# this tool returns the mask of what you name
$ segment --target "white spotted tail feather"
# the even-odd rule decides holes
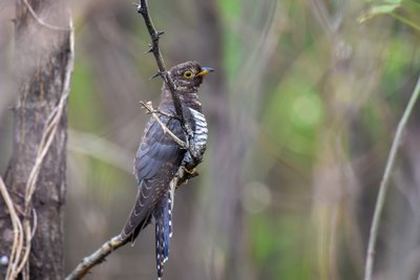
[[[159,207],[156,207],[153,214],[155,221],[155,231],[156,253],[156,266],[158,279],[161,279],[163,275],[164,265],[168,259],[169,255],[170,240],[172,236],[172,209],[173,201],[171,196],[169,192],[167,192],[164,197],[161,201]]]

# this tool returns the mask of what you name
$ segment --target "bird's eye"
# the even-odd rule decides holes
[[[183,76],[188,79],[191,79],[193,77],[193,73],[189,70],[188,70],[184,72]]]

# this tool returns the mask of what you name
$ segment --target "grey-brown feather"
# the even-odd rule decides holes
[[[165,134],[159,124],[155,119],[151,119],[147,128],[142,142],[137,152],[134,167],[134,172],[138,182],[139,187],[135,205],[131,212],[128,220],[121,234],[123,239],[127,238],[134,233],[137,227],[142,226],[146,226],[149,221],[145,221],[151,214],[156,203],[163,194],[168,191],[169,184],[179,167],[184,156],[185,152],[169,135]],[[179,138],[185,141],[185,134],[178,119],[161,115],[159,119]]]
[[[180,139],[192,144],[189,151],[182,148],[174,141],[170,135],[165,134],[159,123],[153,117],[149,120],[146,126],[143,139],[136,154],[134,171],[138,184],[138,192],[135,204],[121,233],[121,238],[134,240],[140,231],[150,223],[153,215],[156,220],[155,230],[158,276],[161,277],[163,272],[163,265],[168,255],[169,249],[169,240],[172,232],[171,213],[173,203],[170,193],[170,182],[183,163],[188,168],[194,168],[201,160],[206,148],[207,138],[207,124],[199,100],[197,92],[199,86],[202,82],[202,77],[198,76],[190,81],[183,76],[184,71],[191,69],[195,74],[202,70],[196,62],[187,62],[173,67],[169,72],[177,88],[177,92],[183,108],[185,125],[192,129],[192,135],[188,135],[179,117],[171,117],[166,115],[175,115],[175,109],[170,91],[164,83],[162,90],[162,97],[158,110],[164,113],[159,115],[161,122],[174,134]],[[167,211],[163,211],[162,205],[166,205]],[[199,157],[198,162],[193,157]]]

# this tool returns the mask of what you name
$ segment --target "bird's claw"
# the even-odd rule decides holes
[[[184,173],[181,178],[180,177],[179,183],[176,188],[177,189],[185,183],[190,179],[199,175],[195,168],[191,169],[191,170],[182,165],[180,169],[184,171]]]
[[[192,170],[190,170],[184,166],[180,167],[184,170],[183,171],[187,173],[189,177],[190,178],[198,176],[199,174],[194,167]]]

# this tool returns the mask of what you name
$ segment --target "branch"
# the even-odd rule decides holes
[[[168,129],[166,125],[162,123],[162,122],[158,116],[157,113],[162,114],[168,117],[174,117],[165,113],[155,110],[154,109],[151,102],[150,101],[146,103],[142,101],[140,101],[140,103],[152,116],[159,124],[164,132],[164,134],[168,134],[180,147],[184,149],[188,149],[188,143],[185,142],[180,139],[169,129]]]
[[[420,75],[419,77],[416,86],[406,108],[400,121],[397,128],[396,134],[393,141],[388,158],[385,169],[383,177],[380,184],[379,191],[375,207],[373,219],[370,231],[368,246],[367,257],[366,255],[365,273],[364,280],[372,280],[373,267],[375,256],[376,239],[377,239],[379,225],[381,216],[385,202],[386,195],[388,188],[388,183],[394,164],[396,156],[406,124],[413,110],[415,104],[420,94]]]
[[[117,235],[104,243],[100,248],[90,255],[84,258],[77,266],[65,279],[70,280],[82,279],[93,267],[105,261],[105,258],[114,251],[128,243],[130,239],[122,239],[120,235]],[[189,179],[198,175],[198,174],[195,170],[189,171],[185,166],[181,166],[170,183],[170,187],[172,199],[174,198],[173,191]],[[158,122],[166,134],[167,133],[172,137],[174,141],[182,147],[187,149],[188,144],[181,140],[174,134],[162,123],[157,114],[158,113],[167,114],[154,110],[150,101],[145,104],[142,100],[140,103]],[[166,116],[173,117],[168,115]]]
[[[119,234],[104,243],[99,249],[89,256],[84,258],[82,261],[65,279],[66,280],[82,279],[90,270],[92,268],[96,265],[105,261],[105,258],[113,251],[121,247],[127,243],[130,239],[123,240]]]
[[[153,53],[159,70],[158,74],[163,80],[168,87],[171,93],[176,113],[176,116],[169,116],[179,118],[182,125],[187,129],[181,103],[176,93],[176,88],[173,81],[166,70],[163,58],[159,46],[159,42],[160,36],[164,33],[161,31],[156,31],[148,11],[147,0],[139,0],[136,11],[142,15],[146,26],[152,41],[151,46],[147,53]],[[79,264],[66,278],[66,280],[73,280],[82,278],[95,266],[105,261],[105,258],[115,250],[123,246],[131,240],[129,239],[122,239],[120,235],[117,235],[107,241],[97,250],[92,254],[84,258]],[[170,183],[171,196],[173,196],[173,191],[182,184],[191,178],[197,176],[197,172],[187,170],[183,164],[179,169]],[[158,122],[166,134],[167,133],[172,137],[175,142],[184,148],[188,148],[188,144],[180,139],[175,135],[162,123],[157,114],[158,113],[163,113],[155,110],[152,106],[151,102],[139,102]]]
[[[179,98],[176,94],[176,87],[165,67],[165,64],[159,47],[159,43],[160,37],[165,33],[162,31],[158,31],[156,30],[149,14],[147,0],[139,0],[139,2],[137,5],[137,12],[141,14],[143,18],[152,42],[148,51],[148,53],[153,53],[158,67],[158,71],[157,75],[161,76],[163,80],[168,87],[171,93],[176,113],[181,119],[181,124],[185,126],[185,123],[183,114],[182,105]]]
[[[105,258],[114,251],[128,243],[131,239],[122,239],[120,235],[117,235],[104,243],[100,248],[90,255],[84,258],[77,266],[65,279],[70,280],[82,279],[93,267],[105,261]],[[184,167],[186,166],[181,166],[170,183],[171,196],[173,197],[173,191],[178,187],[184,183],[189,179],[198,175],[194,170],[191,171]],[[152,106],[151,102],[145,103],[141,101],[140,103],[158,122],[161,126],[165,133],[167,133],[172,137],[174,141],[184,148],[188,148],[188,144],[181,140],[168,129],[161,121],[157,115],[157,113],[163,113],[155,110]]]
[[[113,237],[107,241],[98,249],[93,253],[82,260],[77,266],[64,280],[74,280],[81,279],[95,266],[105,261],[106,257],[114,251],[128,243],[130,239],[122,239],[120,235],[116,235],[118,236]],[[189,179],[196,176],[198,174],[189,171],[182,167],[181,167],[175,175],[175,177],[171,180],[170,185],[171,192]]]

